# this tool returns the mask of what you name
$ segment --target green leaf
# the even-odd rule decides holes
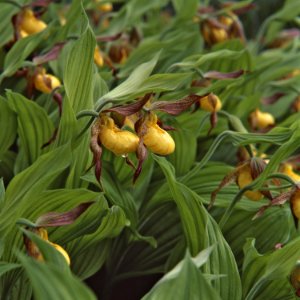
[[[189,299],[193,300],[200,299],[213,299],[220,300],[221,298],[218,294],[210,284],[205,278],[202,273],[197,267],[190,256],[188,251],[183,261],[172,270],[168,273],[153,287],[149,293],[142,298],[144,300],[154,300],[163,299],[167,300],[176,299],[180,300]]]
[[[193,17],[197,11],[198,6],[199,2],[198,0],[186,0],[188,1],[182,0],[173,0],[172,2],[176,11],[177,16],[178,18],[191,21]]]
[[[0,214],[1,226],[0,225],[1,236],[3,237],[8,234],[11,228],[15,223],[17,217],[18,219],[18,212],[22,201],[26,202],[27,198],[38,194],[49,186],[59,173],[66,169],[70,162],[70,147],[68,145],[62,147],[43,155],[37,159],[37,161],[24,171],[15,176],[8,186],[6,191],[5,204]]]
[[[43,108],[42,108],[34,102],[27,99],[19,93],[7,92],[8,103],[11,109],[17,114],[18,128],[18,133],[20,140],[20,151],[17,160],[17,165],[16,167],[18,173],[33,163],[45,151],[41,148],[52,137],[54,130],[54,126]]]
[[[16,135],[17,129],[17,120],[16,116],[12,110],[10,108],[8,104],[4,98],[0,97],[0,124],[1,128],[5,128],[5,130],[1,130],[0,133],[0,138],[1,142],[0,147],[0,155],[4,153],[13,143]]]
[[[68,137],[73,135],[76,127],[78,128],[82,126],[83,123],[81,119],[75,126],[74,114],[75,114],[81,110],[92,108],[93,104],[93,74],[94,64],[93,60],[96,43],[94,35],[89,25],[87,15],[82,7],[82,17],[81,19],[82,33],[79,39],[73,45],[68,58],[64,74],[64,81],[66,93],[69,101],[64,109],[66,115],[62,120],[60,126],[59,143],[66,141]],[[72,166],[67,181],[67,187],[80,187],[84,185],[80,177],[86,169],[90,154],[89,151],[89,137],[87,131],[78,143],[74,145],[73,160]],[[71,122],[72,127],[69,126]]]
[[[65,272],[69,272],[70,270],[65,258],[64,257],[61,253],[52,246],[49,242],[42,239],[39,236],[28,230],[22,229],[22,232],[37,246],[43,257],[44,261],[48,262],[46,263],[52,264],[65,271]]]
[[[64,73],[64,83],[66,94],[75,113],[79,112],[80,110],[92,108],[93,102],[92,96],[93,94],[92,90],[93,74],[93,62],[94,52],[96,44],[94,35],[89,25],[84,32],[78,40],[74,43],[69,55]],[[82,22],[84,23],[88,20],[84,19],[83,18]]]
[[[5,57],[4,64],[4,70],[0,77],[0,82],[6,77],[13,75],[22,65],[25,60],[34,50],[49,34],[50,30],[50,25],[46,29],[39,33],[21,39],[16,42],[10,50]]]
[[[3,178],[0,178],[0,212],[3,205],[4,205],[5,195],[5,188],[3,180]]]
[[[38,262],[20,253],[18,256],[26,272],[31,283],[33,288],[33,292],[36,299],[40,299],[51,300],[55,299],[60,300],[66,300],[81,299],[92,300],[96,299],[96,298],[89,288],[86,286],[77,278],[68,271],[62,270],[58,267],[54,265],[43,263]]]
[[[0,24],[0,28],[1,36],[0,47],[1,47],[10,41],[13,37],[14,30],[13,28],[12,19],[11,21],[12,16],[18,12],[19,8],[15,6],[8,3],[1,3],[0,20],[1,20]]]
[[[197,149],[197,139],[196,135],[192,132],[186,130],[180,126],[172,135],[175,142],[176,147],[175,152],[171,155],[169,157],[170,162],[174,165],[176,171],[176,175],[179,176],[186,174],[191,168],[195,161]]]
[[[205,54],[196,54],[189,57],[179,63],[177,63],[171,66],[172,68],[174,67],[187,68],[187,69],[200,67],[201,68],[206,63],[216,62],[216,60],[228,61],[243,60],[247,57],[247,59],[250,55],[248,50],[245,50],[237,51],[225,49],[221,49],[216,51]],[[250,68],[250,64],[248,64],[249,70]],[[220,71],[225,71],[223,70],[217,70]]]
[[[206,273],[217,275],[226,274],[226,277],[216,280],[213,284],[222,299],[241,299],[241,285],[236,263],[231,250],[224,238],[219,227],[212,217],[206,211],[202,204],[202,199],[196,194],[184,185],[175,180],[174,173],[172,166],[163,158],[153,155],[154,159],[160,166],[166,177],[171,194],[173,199],[177,205],[187,243],[192,255],[196,255],[200,250],[218,243],[217,249],[212,253],[208,264],[203,267]]]
[[[149,77],[153,70],[158,60],[158,58],[160,53],[159,51],[150,61],[146,63],[144,63],[137,67],[128,78],[114,89],[112,90],[97,101],[95,105],[96,107],[103,102],[103,99],[108,100],[112,100],[119,99],[123,97],[128,96],[131,94],[135,93],[136,90],[142,87],[147,78]]]
[[[167,73],[163,74],[155,74],[146,79],[142,85],[137,89],[136,90],[132,96],[132,97],[136,98],[138,95],[143,95],[149,92],[162,92],[171,91],[185,85],[191,78],[193,73],[178,73],[174,74],[170,73]]]
[[[279,299],[278,296],[281,292],[284,286],[288,290],[287,286],[289,286],[288,278],[300,255],[299,244],[300,246],[300,239],[296,238],[290,242],[281,249],[275,250],[270,253],[261,256],[256,250],[254,246],[254,239],[249,239],[244,247],[245,260],[244,260],[242,281],[243,283],[243,291],[244,299],[250,300],[251,299],[265,299],[264,290],[268,289],[268,299]],[[288,292],[284,295],[287,296]]]
[[[10,271],[20,267],[20,266],[21,265],[12,263],[4,262],[0,261],[0,277],[4,274]]]

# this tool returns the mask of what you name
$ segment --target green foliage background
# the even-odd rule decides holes
[[[299,114],[291,111],[291,104],[300,92],[300,76],[281,81],[283,76],[300,67],[300,41],[297,37],[285,48],[270,49],[261,44],[274,40],[282,28],[299,26],[300,5],[298,0],[277,1],[276,10],[271,14],[268,1],[254,1],[257,9],[241,18],[251,39],[244,45],[238,40],[230,40],[207,49],[199,30],[199,24],[193,20],[198,7],[210,1],[186,0],[142,0],[114,1],[114,5],[121,8],[112,12],[109,27],[95,26],[91,14],[95,7],[95,1],[61,1],[51,3],[42,18],[48,25],[46,30],[18,41],[7,47],[13,36],[12,17],[21,9],[8,1],[1,1],[0,20],[0,83],[0,229],[0,299],[7,299],[97,299],[136,299],[222,299],[226,300],[251,299],[297,299],[295,292],[289,281],[291,271],[300,257],[300,238],[293,219],[289,204],[271,207],[262,217],[252,220],[258,209],[268,201],[252,202],[244,198],[235,205],[228,216],[228,208],[239,191],[235,184],[221,190],[212,211],[206,209],[210,196],[225,175],[232,171],[237,162],[236,151],[239,146],[256,145],[258,151],[267,153],[271,160],[264,172],[255,180],[253,189],[261,188],[270,175],[277,172],[280,163],[298,151],[300,134]],[[208,113],[200,110],[193,113],[189,110],[176,117],[160,114],[162,121],[178,129],[171,134],[176,142],[176,151],[168,157],[160,157],[150,153],[143,167],[143,171],[136,184],[132,184],[133,170],[125,164],[124,159],[104,150],[101,188],[96,180],[91,165],[89,118],[77,118],[78,113],[105,105],[118,105],[132,102],[149,92],[155,93],[155,100],[176,100],[193,93],[200,95],[213,92],[222,100],[224,113],[219,115],[219,122],[209,136]],[[25,67],[34,70],[36,64],[32,58],[46,53],[60,42],[66,42],[59,56],[46,64],[50,73],[62,80],[63,109],[61,117],[50,95],[38,93],[30,100],[26,95],[27,78],[15,76],[17,71]],[[118,71],[116,79],[107,65],[99,69],[92,60],[97,38],[130,31],[134,27],[144,36],[124,64],[117,65]],[[65,247],[71,258],[70,269],[59,253],[47,243],[18,225],[20,218],[34,222],[39,216],[52,211],[65,212],[84,202],[95,201],[72,225],[49,229],[49,239]],[[257,107],[272,113],[276,119],[276,127],[264,134],[252,132],[247,121],[249,114]],[[242,69],[246,71],[240,78],[215,80],[207,87],[191,87],[191,82],[208,71],[231,72]],[[27,235],[37,244],[46,262],[38,262],[25,254],[22,234]],[[261,99],[277,92],[285,93],[284,97],[272,105],[261,104]],[[66,25],[60,25],[58,12],[65,8]],[[97,42],[105,54],[113,42]],[[233,4],[236,9],[252,2],[240,1]],[[52,137],[56,128],[57,134],[55,142],[43,147]],[[15,2],[22,6],[31,2],[19,0]],[[274,250],[277,243],[283,243],[282,249]],[[229,217],[226,223],[221,221],[224,215]],[[136,282],[141,283],[140,290],[136,291]],[[174,10],[168,15],[171,6]]]

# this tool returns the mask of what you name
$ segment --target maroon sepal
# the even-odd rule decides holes
[[[218,120],[217,111],[216,113],[215,111],[211,113],[210,116],[210,125],[211,125],[209,130],[207,134],[209,136],[212,130],[216,127]]]
[[[240,70],[236,71],[228,73],[224,73],[216,71],[210,71],[204,74],[204,78],[209,79],[230,79],[237,78],[244,74],[246,72],[243,70]]]
[[[262,158],[257,157],[253,157],[252,159],[251,157],[250,163],[251,175],[254,181],[257,177],[261,176],[260,175],[264,170],[267,164],[266,163]]]
[[[83,213],[88,209],[88,207],[94,203],[94,201],[89,202],[83,203],[72,209],[66,212],[50,212],[43,215],[39,217],[36,221],[36,225],[39,227],[51,227],[68,225],[74,223],[75,220]]]
[[[295,188],[292,189],[292,190],[285,192],[282,193],[278,196],[272,199],[272,200],[269,204],[262,206],[252,219],[253,220],[263,215],[266,209],[267,209],[272,206],[275,206],[282,205],[288,201],[290,201],[289,200],[295,191]]]
[[[103,42],[107,42],[114,41],[118,39],[122,36],[123,33],[121,32],[114,35],[108,36],[96,36],[96,41]]]
[[[300,156],[299,154],[294,156],[293,156],[283,162],[291,164],[293,167],[293,169],[298,170],[299,170],[300,166]]]
[[[222,29],[227,30],[228,26],[224,24],[223,24],[220,22],[215,18],[209,18],[205,21],[207,21],[207,23],[213,27]]]
[[[98,182],[100,183],[101,171],[102,167],[101,160],[102,153],[102,149],[98,136],[100,131],[98,122],[96,121],[92,127],[91,129],[91,133],[90,150],[92,151],[93,155],[93,162],[90,168],[89,169],[94,165],[95,167],[95,176]]]
[[[40,65],[47,62],[54,60],[56,60],[60,53],[63,47],[65,46],[66,42],[60,42],[62,43],[57,43],[50,51],[45,54],[37,56],[33,58],[33,63]]]
[[[141,136],[140,139],[137,151],[138,165],[134,174],[133,179],[133,183],[135,183],[139,176],[142,170],[142,167],[143,163],[147,157],[148,153],[147,149],[143,143],[143,139]]]
[[[57,92],[54,92],[52,96],[53,96],[53,100],[57,103],[59,110],[59,116],[63,115],[62,114],[62,102],[63,98],[61,94]]]
[[[125,157],[126,164],[128,165],[135,170],[136,170],[134,163],[129,159],[129,158],[127,154]]]
[[[54,142],[56,138],[58,133],[58,129],[56,128],[54,131],[53,135],[51,137],[47,142],[42,145],[41,149],[42,149],[48,146]]]
[[[261,104],[267,105],[271,105],[277,102],[281,97],[285,95],[284,93],[279,92],[277,93],[276,93],[270,96],[262,98],[261,102],[263,103]]]
[[[291,29],[287,29],[283,30],[280,32],[278,37],[281,38],[295,38],[300,36],[300,30],[297,28],[289,28]]]
[[[147,94],[140,100],[133,103],[121,106],[112,107],[112,108],[104,110],[103,112],[115,112],[123,116],[129,116],[135,113],[136,113],[142,109],[144,105],[148,102],[152,95],[152,93],[148,93],[150,94]]]
[[[207,87],[211,85],[211,80],[203,78],[204,79],[193,80],[191,84],[191,87]]]
[[[237,15],[240,15],[246,13],[251,10],[255,9],[257,6],[257,5],[253,3],[248,3],[250,4],[246,4],[242,7],[232,10],[233,13]],[[228,1],[228,2],[223,3],[221,7],[223,8],[227,8],[235,4],[236,4],[236,2],[232,2]]]
[[[52,0],[35,0],[37,1],[33,1],[30,5],[30,7],[45,7],[49,6],[50,3],[54,1]]]
[[[174,101],[159,101],[155,102],[151,105],[150,110],[157,110],[162,111],[175,116],[181,113],[186,110],[192,105],[201,99],[203,96],[192,94],[182,99]]]
[[[238,169],[235,169],[235,170],[226,175],[222,180],[218,186],[216,190],[214,190],[211,194],[211,199],[209,204],[208,209],[211,209],[214,204],[217,194],[225,187],[229,185],[235,181],[236,181],[238,172]]]
[[[214,12],[216,10],[211,6],[203,6],[198,8],[198,13],[203,14],[210,14]]]
[[[250,163],[251,175],[254,181],[257,177],[261,176],[260,175],[264,170],[267,164],[266,163],[262,158],[257,157],[253,157],[252,159],[251,157]],[[267,198],[271,200],[273,199],[273,197],[270,191],[266,190],[267,191],[261,191],[262,194]],[[268,187],[267,183],[265,186]]]

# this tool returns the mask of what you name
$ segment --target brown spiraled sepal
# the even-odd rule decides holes
[[[211,209],[215,202],[216,197],[219,192],[225,187],[231,184],[236,181],[237,177],[238,171],[239,170],[235,169],[224,177],[218,186],[216,190],[214,190],[211,194],[211,199],[209,204],[208,209]]]
[[[205,79],[232,79],[237,78],[244,74],[246,72],[243,70],[240,70],[236,71],[227,73],[223,73],[218,71],[211,71],[207,72],[203,75]]]
[[[138,165],[134,174],[133,179],[133,183],[135,183],[139,176],[142,170],[142,166],[148,155],[148,151],[143,142],[143,138],[141,136],[137,150]]]
[[[38,65],[40,65],[48,62],[57,59],[63,47],[65,46],[66,42],[61,42],[56,44],[55,44],[51,50],[46,53],[42,55],[36,56],[33,58],[33,62]]]
[[[108,112],[115,112],[123,116],[129,116],[134,114],[140,111],[147,102],[149,101],[153,94],[152,93],[148,93],[141,99],[133,103],[125,105],[113,107],[109,109],[104,110],[103,113]]]
[[[91,202],[82,203],[76,207],[68,211],[64,212],[49,212],[41,216],[36,220],[35,224],[39,227],[52,227],[68,225],[74,223],[78,217],[80,217],[93,203],[94,205],[94,201],[89,201]]]
[[[195,103],[199,101],[199,100],[203,97],[198,95],[192,94],[193,95],[189,95],[182,99],[173,101],[158,101],[151,104],[150,109],[151,111],[156,110],[162,111],[175,116],[181,113],[186,110],[190,107]]]
[[[91,164],[95,166],[95,176],[98,182],[100,183],[101,171],[102,167],[101,160],[102,152],[102,148],[99,139],[99,134],[100,130],[99,125],[99,121],[97,120],[92,126],[91,131],[91,135],[90,148],[93,154],[93,164]]]

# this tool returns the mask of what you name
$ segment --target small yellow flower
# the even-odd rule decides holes
[[[206,111],[211,112],[215,112],[219,111],[222,107],[222,103],[218,96],[217,96],[214,94],[210,94],[206,96],[202,98],[201,97],[200,104],[200,108]]]
[[[70,259],[70,258],[68,254],[65,249],[63,249],[60,245],[50,242],[51,245],[58,251],[62,254],[66,261],[69,266],[71,262]]]
[[[253,129],[265,129],[275,124],[275,120],[273,116],[269,113],[260,111],[261,110],[257,109],[255,111],[250,114],[249,119],[250,124]]]
[[[53,91],[52,90],[60,86],[61,84],[60,80],[56,77],[52,75],[48,74],[47,74],[45,69],[41,69],[34,77],[34,85],[36,89],[44,93],[49,94]]]
[[[70,258],[67,252],[60,246],[56,244],[49,241],[48,239],[48,235],[47,230],[41,227],[33,229],[30,230],[39,236],[39,237],[47,242],[51,245],[63,255],[68,265],[70,265]],[[25,240],[24,238],[25,245],[28,255],[39,261],[44,261],[44,259],[40,251],[36,245],[30,239],[25,236]]]
[[[128,153],[135,152],[137,149],[139,142],[138,136],[131,132],[127,130],[122,130],[116,126],[114,120],[106,115],[102,115],[99,122],[99,138],[101,142],[107,149],[111,151],[117,155],[124,155]]]
[[[288,163],[285,163],[281,166],[280,171],[280,172],[284,174],[289,176],[292,180],[296,182],[300,182],[300,175],[298,175],[298,174],[294,172],[293,167],[292,165]]]
[[[161,155],[168,155],[174,152],[175,148],[175,143],[173,139],[168,132],[167,132],[160,127],[157,123],[157,117],[156,115],[151,113],[148,117],[144,124],[145,126],[145,134],[143,134],[143,142],[149,150],[150,150],[154,153]]]
[[[113,9],[113,5],[110,3],[109,2],[101,4],[102,1],[103,3],[103,0],[96,0],[96,3],[100,5],[97,5],[97,9],[102,12],[105,13],[111,12]]]
[[[19,29],[20,36],[23,37],[37,33],[43,30],[47,27],[47,24],[41,20],[37,19],[34,15],[33,11],[31,9],[25,8],[21,13],[19,17],[20,18]]]
[[[294,111],[299,112],[300,110],[300,97],[298,96],[294,101],[292,105],[292,106],[294,110]]]
[[[94,62],[100,67],[102,67],[104,64],[103,56],[102,55],[98,45],[97,45],[94,52]]]
[[[238,171],[237,178],[237,183],[240,189],[252,183],[254,179],[253,179],[250,165],[248,164],[243,165]],[[262,199],[263,198],[263,194],[261,192],[257,191],[246,191],[244,195],[249,199],[254,201],[258,201]]]
[[[202,25],[201,29],[203,38],[208,45],[213,45],[217,43],[223,42],[227,40],[228,40],[228,36],[227,31],[223,28],[215,27],[210,23],[205,21]]]
[[[299,221],[300,217],[300,189],[297,189],[293,194],[290,201],[291,201],[291,207],[294,215]]]

